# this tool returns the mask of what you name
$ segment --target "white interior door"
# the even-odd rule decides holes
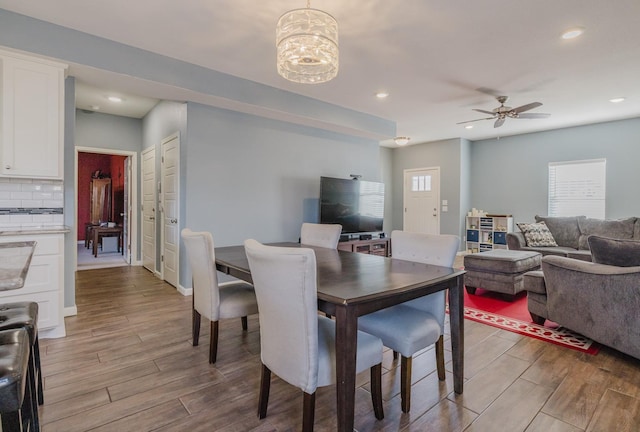
[[[440,214],[439,210],[440,192],[440,167],[433,168],[413,169],[404,171],[404,208],[403,229],[407,231],[431,234],[440,234]]]
[[[152,147],[142,152],[142,193],[143,197],[142,210],[142,222],[143,226],[142,241],[142,262],[143,266],[152,272],[155,272],[156,262],[156,191],[155,158],[155,147]]]
[[[175,133],[162,141],[161,179],[162,225],[161,235],[162,241],[161,274],[163,279],[167,282],[176,287],[178,286],[179,244],[179,226],[178,222],[179,210],[179,134]]]

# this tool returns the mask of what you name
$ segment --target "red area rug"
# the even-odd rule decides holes
[[[464,290],[465,318],[509,331],[538,339],[583,352],[594,355],[599,351],[598,344],[591,340],[547,320],[544,326],[537,325],[531,321],[527,306],[526,292],[519,293],[514,302],[503,301],[498,294],[478,288],[475,295],[470,295]]]

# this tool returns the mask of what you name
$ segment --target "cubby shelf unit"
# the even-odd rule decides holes
[[[513,218],[510,216],[497,216],[470,216],[466,217],[466,249],[468,253],[484,252],[496,249],[507,249],[507,244],[506,233],[513,231]]]

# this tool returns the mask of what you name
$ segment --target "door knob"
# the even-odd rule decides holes
[[[155,217],[149,217],[149,220],[155,220]]]

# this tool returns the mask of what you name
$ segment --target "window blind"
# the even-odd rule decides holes
[[[549,163],[549,178],[548,211],[549,216],[574,216],[583,215],[588,217],[605,219],[605,199],[606,159],[597,159],[589,160],[565,162],[555,162]]]

